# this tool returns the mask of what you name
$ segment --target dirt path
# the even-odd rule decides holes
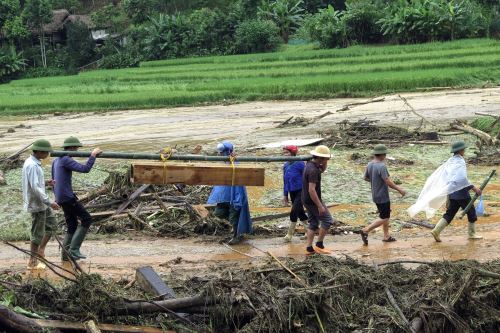
[[[240,254],[218,243],[189,239],[161,239],[141,237],[132,241],[116,239],[86,242],[82,251],[89,255],[90,259],[82,262],[84,269],[92,272],[96,272],[116,278],[133,276],[137,267],[148,265],[153,266],[157,271],[165,273],[172,270],[181,271],[186,275],[206,274],[211,265],[242,264],[257,261],[268,256],[262,251],[270,251],[278,256],[287,256],[297,258],[304,258],[304,242],[296,238],[289,244],[284,244],[281,238],[259,239],[250,239],[244,244],[232,247],[246,255]],[[397,242],[388,244],[381,242],[381,233],[376,233],[370,236],[370,243],[368,247],[363,246],[358,235],[327,236],[326,242],[332,251],[332,255],[339,257],[348,256],[369,263],[396,260],[423,260],[427,261],[469,259],[484,261],[500,258],[500,222],[482,224],[479,219],[478,232],[484,236],[483,240],[469,241],[466,236],[466,225],[462,221],[446,229],[442,235],[443,243],[436,243],[430,236],[427,229],[419,229],[404,230],[396,234]],[[24,273],[27,258],[19,252],[4,244],[0,244],[0,268]],[[59,249],[55,242],[50,242],[47,251],[48,259],[58,262]],[[24,248],[28,247],[27,243],[18,242],[17,245]]]
[[[368,99],[342,99],[303,101],[257,102],[224,106],[220,105],[200,107],[184,107],[169,109],[161,109],[99,113],[67,114],[56,116],[49,115],[29,118],[17,117],[0,118],[0,133],[4,133],[0,145],[0,154],[14,151],[37,138],[44,137],[59,145],[68,135],[76,135],[88,145],[98,145],[105,149],[131,151],[152,151],[169,145],[203,143],[224,139],[234,140],[238,146],[248,147],[285,138],[289,139],[297,137],[314,137],[317,129],[347,119],[353,120],[368,116],[372,119],[377,119],[384,124],[413,124],[420,119],[412,114],[397,95],[389,95],[381,102],[355,106],[351,110],[343,112],[334,112],[347,103],[364,101]],[[478,111],[500,114],[500,86],[496,88],[402,94],[420,114],[432,121],[437,121],[444,125],[455,118],[470,118]],[[275,125],[293,115],[315,116],[328,111],[335,113],[310,126],[293,129],[292,135],[289,129],[276,130]],[[15,128],[15,133],[6,133],[7,129],[16,127],[21,124],[29,128]]]

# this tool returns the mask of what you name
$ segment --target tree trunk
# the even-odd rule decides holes
[[[17,313],[2,305],[0,305],[0,329],[5,329],[9,331],[24,333],[35,333],[44,332],[44,328],[37,323],[32,319],[25,316]],[[61,332],[58,330],[52,330],[49,332]]]
[[[152,302],[137,302],[129,303],[116,309],[116,314],[133,315],[146,313],[167,312],[165,309],[173,311],[180,311],[190,313],[190,308],[195,309],[197,313],[200,308],[217,303],[214,300],[202,295],[191,297],[189,297]]]

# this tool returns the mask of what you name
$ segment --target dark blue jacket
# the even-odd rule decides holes
[[[305,166],[305,163],[301,161],[295,161],[293,162],[286,162],[283,167],[284,191],[284,196],[288,196],[288,192],[293,192],[302,189],[302,177]]]
[[[72,172],[88,173],[92,168],[97,158],[90,156],[86,164],[80,164],[72,158],[68,156],[63,156],[54,160],[52,166],[52,177],[55,181],[54,192],[57,203],[61,204],[70,201],[76,197],[72,188]]]

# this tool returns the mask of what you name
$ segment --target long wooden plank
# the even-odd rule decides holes
[[[122,325],[108,324],[98,324],[97,327],[103,332],[135,333],[175,333],[175,331],[165,331],[161,329],[153,327],[139,326]],[[48,320],[34,319],[35,322],[40,326],[44,328],[54,328],[71,331],[80,331],[85,330],[85,324],[77,322],[68,322],[56,320]]]
[[[259,186],[264,186],[265,168],[251,164],[237,164],[234,169],[230,164],[208,163],[177,163],[169,162],[165,163],[153,162],[136,162],[132,164],[132,178],[134,183],[139,184],[176,184],[199,185],[236,185]],[[234,183],[233,180],[233,171],[234,173]]]

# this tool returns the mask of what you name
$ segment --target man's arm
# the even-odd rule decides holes
[[[308,192],[311,198],[311,199],[317,207],[320,214],[321,215],[323,215],[325,211],[325,209],[323,205],[316,192],[316,183],[313,183],[309,182],[308,185]]]
[[[364,179],[365,181],[369,182],[370,180],[368,170],[368,168],[365,168]]]
[[[75,172],[86,173],[90,172],[95,162],[96,158],[96,156],[102,152],[99,148],[95,148],[92,152],[86,164],[81,164],[74,160],[70,158],[65,159],[65,162],[64,167]]]
[[[385,183],[391,188],[397,191],[404,197],[406,195],[406,191],[402,188],[394,183],[390,178],[391,177],[388,177],[384,179]]]

